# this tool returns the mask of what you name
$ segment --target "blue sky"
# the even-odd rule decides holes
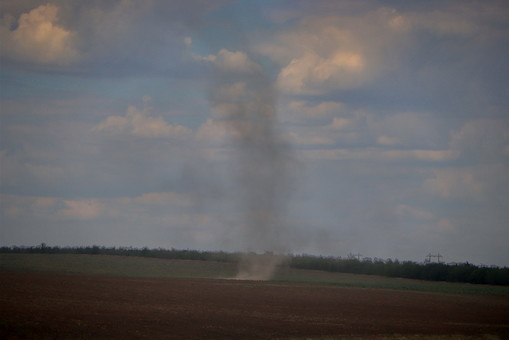
[[[343,256],[351,252],[373,257],[420,261],[429,253],[441,253],[446,261],[509,266],[509,64],[509,6],[503,1],[402,2],[398,1],[108,1],[6,1],[0,3],[0,152],[0,245],[90,245],[183,248],[232,251],[263,250]]]

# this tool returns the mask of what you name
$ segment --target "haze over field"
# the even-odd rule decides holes
[[[422,261],[428,253],[442,253],[443,260],[509,266],[509,66],[509,6],[506,1],[306,1],[32,1],[5,0],[0,3],[0,245],[97,245],[307,253],[340,256],[358,252],[364,256]]]

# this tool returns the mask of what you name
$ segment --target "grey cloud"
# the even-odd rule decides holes
[[[33,58],[23,59],[5,53],[1,55],[4,61],[25,68],[63,72],[83,72],[100,74],[121,75],[169,72],[178,73],[185,49],[184,38],[198,26],[203,15],[221,5],[225,1],[196,1],[183,3],[179,1],[149,1],[139,2],[117,1],[61,1],[57,0],[43,6],[38,2],[24,2],[17,5],[11,3],[2,6],[3,22],[7,25],[2,31],[7,35],[13,35],[19,28],[15,23],[19,18],[32,10],[46,8],[54,9],[58,14],[47,19],[54,20],[55,29],[66,39],[73,53],[72,58],[63,60],[61,54],[54,54],[61,59],[47,60],[34,57],[41,54],[41,50],[37,52]],[[43,46],[29,45],[31,41],[25,41],[26,48],[31,50],[44,48]],[[64,37],[65,32],[69,32],[68,36]],[[52,40],[56,39],[53,33]]]
[[[301,93],[359,103],[398,110],[420,110],[439,111],[449,115],[475,116],[481,109],[487,115],[501,117],[508,97],[502,94],[507,91],[507,71],[503,68],[509,52],[507,41],[507,26],[502,18],[508,9],[500,2],[459,4],[458,2],[438,3],[434,6],[425,7],[394,2],[383,6],[365,1],[359,6],[343,2],[342,7],[357,8],[353,11],[346,11],[344,17],[333,10],[335,6],[329,2],[317,2],[316,9],[310,9],[269,38],[260,38],[257,51],[274,59],[281,65],[283,74],[285,69],[292,70],[292,78],[282,83],[293,94]],[[335,68],[327,63],[327,59],[331,61],[341,53],[366,54],[365,65],[361,78],[342,77],[341,81],[332,81]],[[304,58],[303,54],[306,50],[303,46],[310,48],[321,58]],[[320,69],[329,68],[328,78],[318,77]],[[334,38],[334,32],[343,33],[343,40]],[[335,47],[339,53],[330,53]],[[341,82],[351,82],[350,86]],[[302,39],[303,34],[309,38]]]

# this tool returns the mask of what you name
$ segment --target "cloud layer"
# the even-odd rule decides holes
[[[452,1],[429,4],[365,1],[328,1],[298,2],[156,1],[9,1],[0,3],[1,72],[0,115],[0,239],[3,244],[114,245],[234,250],[246,250],[256,233],[245,235],[249,220],[263,230],[265,224],[278,224],[278,236],[267,232],[286,251],[342,256],[354,251],[373,257],[421,260],[430,252],[440,252],[447,261],[507,265],[509,182],[509,75],[506,65],[509,58],[509,7],[503,2]],[[241,207],[249,202],[260,202],[258,215],[249,217]]]

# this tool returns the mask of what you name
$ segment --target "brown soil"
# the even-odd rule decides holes
[[[438,294],[387,290],[347,288],[228,280],[127,278],[38,273],[0,272],[0,339],[34,338],[47,339],[144,339],[184,338],[189,339],[208,339],[212,338],[253,339],[357,336],[362,337],[426,334],[494,335],[502,339],[509,338],[509,296],[499,296]]]

